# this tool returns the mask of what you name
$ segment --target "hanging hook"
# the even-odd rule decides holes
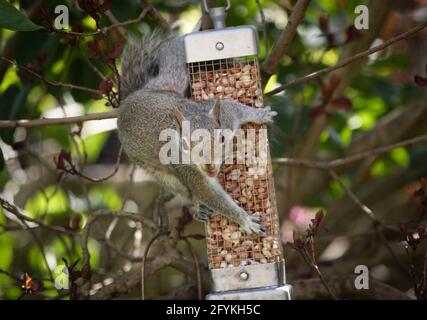
[[[203,0],[203,4],[205,12],[209,15],[211,10],[208,5],[207,0]],[[229,11],[229,10],[231,7],[231,1],[229,0],[227,0],[227,6],[225,7],[225,11]]]
[[[231,6],[231,4],[230,0],[227,0],[227,6],[225,7],[219,7],[209,8],[209,7],[206,0],[203,0],[203,4],[205,11],[211,18],[213,22],[215,30],[216,29],[222,29],[226,27],[226,22],[225,24],[227,13]]]

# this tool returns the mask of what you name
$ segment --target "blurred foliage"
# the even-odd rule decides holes
[[[49,126],[25,130],[1,129],[0,176],[1,189],[13,196],[21,189],[32,188],[20,205],[34,218],[40,219],[45,223],[67,227],[73,218],[82,216],[84,224],[91,210],[107,208],[118,211],[123,205],[125,195],[113,184],[106,183],[87,186],[83,191],[74,186],[62,186],[62,180],[50,181],[39,187],[35,182],[30,183],[32,172],[27,157],[41,165],[53,165],[52,159],[61,149],[70,150],[73,158],[86,159],[86,165],[115,162],[115,154],[109,154],[111,140],[116,134],[109,128],[99,128],[95,125],[84,124],[83,128],[74,126]],[[417,100],[421,90],[413,82],[393,80],[396,74],[407,72],[410,62],[409,52],[399,51],[381,56],[360,72],[345,94],[353,101],[351,110],[340,110],[331,118],[327,129],[322,132],[318,155],[322,158],[336,158],[342,156],[355,137],[376,127],[381,119],[394,110]],[[98,89],[102,80],[89,64],[88,60],[105,75],[112,72],[102,63],[93,58],[87,45],[94,37],[83,37],[76,43],[69,36],[41,31],[15,32],[4,28],[9,27],[21,30],[38,28],[35,24],[46,26],[46,22],[41,13],[37,11],[32,18],[34,25],[4,0],[0,0],[0,45],[19,65],[30,67],[48,79]],[[35,119],[46,116],[63,116],[111,110],[103,100],[97,100],[88,92],[46,85],[22,70],[1,61],[0,78],[0,120]],[[347,0],[343,1],[313,1],[289,50],[289,56],[282,59],[277,74],[268,82],[267,91],[296,78],[335,64],[339,56],[339,47],[328,48],[328,43],[318,24],[320,16],[328,16],[331,29],[338,32],[351,24],[354,18],[354,7],[364,1]],[[292,87],[284,93],[267,99],[267,103],[278,112],[274,127],[271,131],[272,158],[289,155],[289,137],[298,138],[312,121],[310,110],[316,103],[320,88],[316,81]],[[4,212],[0,210],[0,269],[19,276],[26,272],[38,279],[48,279],[48,270],[39,246],[29,233],[17,230],[7,232],[8,225]],[[423,145],[396,149],[374,162],[370,170],[373,177],[389,176],[403,168],[411,169],[407,176],[408,181],[427,175],[427,146]],[[200,2],[195,0],[152,0],[153,5],[168,19],[176,21],[181,33],[190,32],[201,15]],[[64,257],[72,263],[82,257],[81,247],[73,237],[57,237],[45,234],[41,240],[45,248],[47,264],[53,269]],[[268,17],[266,26],[268,39],[261,38],[261,60],[265,59],[264,40],[272,48],[288,19],[285,8],[294,1],[260,0]],[[262,29],[256,1],[234,0],[228,18],[228,26],[253,24]],[[85,32],[96,31],[96,23],[71,0],[43,0],[52,17],[55,6],[65,3],[70,10],[70,29],[81,24]],[[113,0],[111,13],[120,21],[137,18],[141,10],[139,0]],[[306,200],[306,205],[323,208],[325,199],[336,199],[343,195],[343,189],[334,181],[323,192]],[[0,299],[21,297],[20,284],[0,272]],[[154,22],[147,17],[142,23],[125,27],[135,39],[155,27]],[[89,239],[92,269],[102,264],[100,244],[96,239]],[[29,11],[36,1],[10,1],[17,9]],[[106,41],[125,42],[116,31],[106,36],[99,36]],[[50,282],[46,281],[47,290],[42,295],[54,297],[57,293]],[[2,15],[14,15],[7,26],[1,23]],[[110,25],[108,19],[102,15],[100,26]],[[342,179],[350,183],[353,171]],[[148,291],[158,293],[154,283]]]

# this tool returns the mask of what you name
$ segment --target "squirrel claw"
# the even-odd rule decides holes
[[[213,211],[209,209],[209,208],[203,205],[200,205],[199,210],[195,211],[193,214],[193,218],[196,220],[203,222],[207,222],[209,214]]]
[[[199,211],[193,214],[193,218],[198,221],[205,222],[209,221],[208,220],[208,215],[209,213],[205,211]]]
[[[254,233],[258,235],[262,237],[266,236],[264,227],[257,223],[260,219],[260,217],[254,216],[250,216],[248,215],[246,219],[242,225],[242,229],[246,232],[246,234],[250,235]]]

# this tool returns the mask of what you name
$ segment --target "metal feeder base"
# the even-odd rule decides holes
[[[285,285],[280,287],[270,287],[251,289],[246,289],[240,290],[219,292],[211,293],[206,296],[206,300],[291,300],[292,294],[292,285]]]

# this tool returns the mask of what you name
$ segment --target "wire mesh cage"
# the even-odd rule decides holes
[[[223,164],[218,177],[219,182],[237,204],[246,210],[249,214],[258,216],[266,232],[266,237],[249,236],[242,232],[238,225],[220,214],[211,215],[207,227],[208,255],[209,267],[213,269],[278,262],[282,260],[282,255],[279,237],[279,228],[271,166],[269,159],[267,163],[261,164],[256,161],[241,163],[236,152],[234,152],[232,162],[228,164]],[[253,108],[264,108],[258,60],[256,56],[246,56],[189,63],[188,68],[191,84],[191,95],[194,100],[199,101],[218,99],[225,99],[237,101]],[[255,150],[259,151],[262,129],[266,129],[264,125],[248,124],[242,128],[245,133],[255,132]],[[237,136],[234,142],[235,151],[237,151]],[[248,138],[249,134],[244,134],[243,141]],[[246,160],[247,155],[243,155]]]
[[[265,231],[265,236],[249,235],[236,223],[219,212],[215,212],[209,216],[206,226],[207,250],[208,260],[213,282],[213,291],[206,299],[271,299],[288,300],[291,296],[291,287],[286,284],[282,249],[279,233],[279,225],[266,125],[248,123],[238,130],[232,141],[231,150],[222,164],[217,178],[219,182],[232,199],[251,216],[256,216]],[[248,26],[225,28],[225,8],[211,8],[209,13],[213,18],[216,29],[188,34],[184,38],[186,56],[192,99],[199,102],[210,100],[232,100],[246,105],[250,108],[265,108],[258,59],[259,47],[258,36],[255,28]]]

